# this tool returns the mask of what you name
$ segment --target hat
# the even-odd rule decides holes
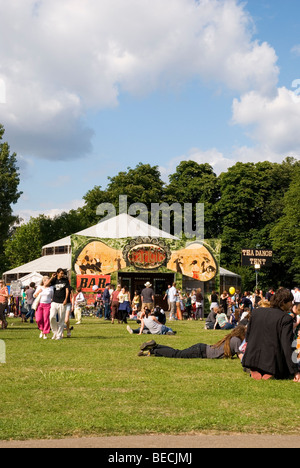
[[[149,282],[146,282],[145,285],[146,287],[150,287],[153,285]]]

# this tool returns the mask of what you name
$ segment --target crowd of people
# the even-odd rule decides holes
[[[212,346],[204,343],[199,343],[187,349],[180,350],[158,344],[153,340],[143,343],[139,352],[139,356],[151,355],[172,358],[194,358],[211,359],[232,358],[236,355],[240,358],[245,369],[249,371],[252,378],[259,380],[267,380],[272,377],[285,378],[293,374],[295,382],[300,382],[300,289],[295,287],[292,291],[281,287],[276,293],[270,288],[265,295],[257,289],[253,294],[247,291],[242,294],[232,288],[228,292],[224,290],[220,296],[214,290],[210,296],[210,312],[206,319],[204,329],[209,330],[230,330],[229,334]],[[103,293],[95,289],[96,303],[99,307],[98,316],[104,315],[105,320],[127,324],[127,331],[131,334],[176,335],[176,331],[166,325],[168,312],[168,321],[181,320],[204,320],[204,300],[201,289],[184,294],[176,288],[176,284],[170,285],[164,296],[168,303],[167,312],[155,305],[155,295],[151,285],[148,281],[139,295],[136,291],[132,300],[127,287],[107,285]],[[0,328],[7,328],[6,315],[20,316],[24,322],[29,320],[32,324],[35,318],[42,339],[47,339],[52,330],[52,340],[62,340],[65,330],[69,339],[71,335],[70,317],[74,317],[78,326],[82,320],[82,311],[88,302],[80,288],[73,292],[65,271],[61,268],[50,277],[44,276],[40,285],[36,288],[34,282],[25,288],[19,305],[11,298],[3,280],[0,280]],[[129,326],[127,320],[135,320],[139,328]]]
[[[241,361],[245,371],[249,372],[250,376],[255,380],[284,379],[293,376],[295,382],[300,382],[300,306],[299,289],[296,288],[292,291],[281,287],[277,292],[269,290],[265,297],[258,290],[253,296],[246,292],[241,298],[234,292],[230,298],[225,290],[221,296],[220,306],[216,297],[212,293],[211,310],[206,322],[206,329],[233,329],[230,333],[214,345],[199,343],[182,350],[159,344],[154,340],[142,343],[138,356],[152,356],[170,358],[191,359],[195,358],[202,359],[213,359],[232,358],[237,355]],[[229,310],[230,308],[230,321],[228,318]]]

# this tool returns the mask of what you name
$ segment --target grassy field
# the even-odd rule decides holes
[[[243,371],[238,359],[228,361],[190,360],[175,360],[149,357],[137,358],[140,344],[149,336],[128,335],[125,325],[113,324],[94,318],[86,318],[83,324],[75,327],[72,338],[60,341],[40,340],[36,325],[23,324],[17,319],[9,319],[9,329],[0,332],[0,337],[6,344],[6,364],[0,364],[1,379],[0,384],[0,440],[58,438],[73,436],[118,435],[161,433],[225,432],[291,434],[300,433],[300,385],[290,381],[253,381]],[[213,344],[225,335],[223,331],[205,331],[203,322],[176,322],[173,326],[178,335],[157,337],[157,342],[182,349],[198,342]]]

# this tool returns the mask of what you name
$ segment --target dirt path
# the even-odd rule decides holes
[[[81,438],[74,438],[58,440],[13,441],[0,441],[0,448],[103,448],[107,449],[128,448],[158,448],[163,449],[186,448],[300,448],[300,436],[254,435],[237,434],[211,435],[199,434],[197,435],[177,435],[179,436],[167,435],[133,436],[117,437]]]

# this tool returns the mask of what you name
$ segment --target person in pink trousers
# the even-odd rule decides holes
[[[49,282],[49,277],[45,276],[44,275],[41,286],[37,288],[36,292],[33,296],[40,301],[36,312],[36,320],[38,327],[40,331],[40,338],[47,339],[50,332],[50,312],[51,304],[53,296],[53,288],[44,286]]]

